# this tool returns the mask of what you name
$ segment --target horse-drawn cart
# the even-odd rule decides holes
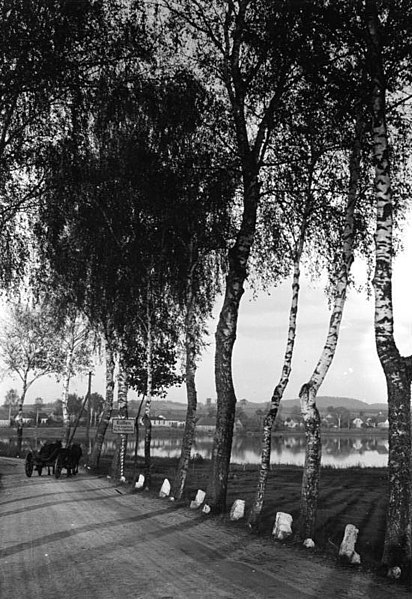
[[[78,471],[78,466],[82,453],[80,445],[74,444],[66,448],[62,448],[61,440],[56,442],[43,445],[39,451],[32,451],[27,454],[25,462],[25,472],[28,477],[32,476],[35,469],[40,477],[43,469],[48,467],[48,474],[53,473],[57,480],[61,476],[63,468],[67,469],[67,476],[76,475]]]
[[[37,471],[40,477],[44,468],[48,468],[48,474],[55,473],[55,464],[60,451],[62,448],[61,440],[54,443],[48,443],[42,446],[39,451],[33,450],[27,454],[25,462],[25,471],[27,476],[31,477],[33,473],[33,469]]]

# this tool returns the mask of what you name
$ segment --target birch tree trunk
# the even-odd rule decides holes
[[[228,478],[235,416],[236,398],[232,375],[232,356],[236,333],[240,300],[244,292],[244,283],[247,277],[247,264],[254,238],[256,223],[256,215],[260,192],[257,168],[253,163],[251,151],[244,167],[243,177],[244,191],[244,208],[241,226],[235,244],[229,252],[229,265],[224,300],[220,315],[215,337],[216,341],[215,360],[215,378],[217,397],[216,429],[213,443],[210,474],[206,492],[206,502],[213,512],[221,512],[225,510]]]
[[[68,410],[68,399],[70,386],[71,374],[72,361],[73,353],[73,349],[72,347],[67,350],[65,367],[63,375],[62,407],[63,424],[62,439],[65,445],[67,446],[70,436],[70,427],[71,429],[70,416]]]
[[[265,418],[263,424],[261,458],[259,470],[257,487],[254,502],[248,517],[248,523],[250,527],[257,527],[262,510],[270,466],[271,442],[272,430],[285,389],[288,383],[291,370],[292,359],[296,333],[297,315],[299,294],[300,264],[303,250],[306,227],[304,222],[303,224],[298,245],[295,253],[293,277],[292,282],[292,297],[289,316],[288,334],[281,377],[272,394],[270,409]]]
[[[23,431],[23,407],[27,391],[29,384],[27,381],[27,371],[23,379],[23,386],[22,393],[19,400],[18,407],[18,412],[15,418],[16,431],[17,441],[17,457],[20,457],[22,449]]]
[[[145,428],[144,449],[144,454],[145,488],[150,488],[151,478],[151,438],[152,428],[150,416],[152,399],[152,331],[149,300],[149,290],[148,293],[147,316],[147,339],[146,358],[147,380],[146,399],[144,416],[142,420]]]
[[[127,443],[127,435],[122,433],[123,434],[117,434],[115,446],[115,450],[112,462],[111,473],[113,478],[123,478],[125,475],[125,462]],[[118,417],[121,419],[126,419],[128,415],[128,407],[127,396],[128,392],[127,375],[122,357],[120,357],[119,364],[117,396],[118,400]]]
[[[346,296],[350,270],[353,260],[354,230],[354,214],[357,197],[360,172],[361,152],[361,143],[363,128],[363,120],[359,113],[357,120],[354,141],[350,159],[349,169],[350,173],[347,205],[345,217],[345,225],[342,238],[342,263],[336,278],[334,302],[326,341],[317,365],[309,381],[302,386],[299,396],[305,429],[306,443],[304,468],[302,482],[300,508],[300,515],[298,524],[297,537],[302,540],[313,539],[314,535],[319,487],[321,456],[320,416],[316,404],[316,396],[319,389],[326,376],[335,354]]]
[[[197,399],[197,395],[195,378],[196,372],[196,341],[194,338],[194,329],[195,319],[193,298],[191,292],[189,292],[187,307],[185,327],[186,333],[186,384],[187,402],[188,402],[184,432],[180,457],[175,478],[173,483],[172,494],[175,499],[179,500],[182,496],[186,480],[194,438],[196,421]]]
[[[113,409],[114,389],[114,378],[115,362],[113,352],[111,348],[110,342],[106,341],[105,352],[106,369],[105,392],[105,400],[102,414],[96,431],[95,438],[89,463],[91,468],[98,468],[100,458],[105,435],[109,424]]]
[[[375,0],[366,0],[366,15],[369,37],[368,41],[369,61],[373,86],[371,102],[373,115],[373,149],[375,165],[375,179],[374,184],[377,214],[377,224],[375,236],[376,262],[373,284],[375,293],[375,335],[377,351],[386,379],[388,398],[389,440],[388,470],[389,484],[389,492],[384,547],[382,562],[388,568],[388,575],[392,575],[394,568],[411,569],[411,404],[412,358],[401,356],[395,342],[392,297],[393,214],[388,136],[386,122],[386,104],[385,76],[382,58],[382,51],[377,10]]]

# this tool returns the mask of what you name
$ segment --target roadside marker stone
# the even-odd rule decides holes
[[[190,509],[198,509],[204,501],[206,494],[204,491],[199,489],[197,492],[195,499],[191,501],[190,505]]]
[[[282,540],[288,538],[292,533],[292,525],[293,519],[291,515],[283,512],[277,512],[275,522],[272,533],[275,539]]]
[[[145,480],[145,479],[144,475],[140,474],[138,480],[135,484],[135,489],[139,489],[143,488]]]
[[[235,500],[231,508],[230,513],[230,519],[231,521],[235,521],[240,519],[244,517],[245,505],[245,501],[240,499],[236,499],[238,500]]]
[[[313,548],[315,547],[315,543],[314,542],[311,538],[308,538],[304,540],[303,545],[306,548]]]
[[[360,555],[355,551],[355,547],[359,531],[354,525],[348,524],[345,529],[344,537],[340,546],[339,553],[339,557],[340,557],[352,564],[360,564],[361,562]]]
[[[171,486],[169,481],[166,477],[163,482],[162,486],[159,493],[159,497],[163,498],[169,496],[171,490]]]
[[[402,572],[400,567],[397,566],[389,568],[387,575],[387,576],[392,579],[399,579],[401,575]]]

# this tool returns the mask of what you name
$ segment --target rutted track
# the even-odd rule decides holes
[[[59,599],[67,596],[73,599],[183,598],[233,598],[237,597],[290,599],[315,597],[388,599],[407,597],[407,590],[355,571],[324,563],[317,557],[257,538],[241,528],[226,526],[217,519],[205,519],[200,515],[145,494],[135,495],[125,494],[105,479],[85,475],[57,480],[47,476],[26,478],[22,461],[0,458],[1,487],[0,492],[0,511],[2,530],[0,557],[0,595],[2,599]]]

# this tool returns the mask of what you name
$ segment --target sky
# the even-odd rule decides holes
[[[233,363],[235,388],[238,400],[244,398],[256,402],[268,402],[280,376],[285,348],[291,290],[290,281],[274,289],[270,295],[261,294],[257,301],[253,301],[251,291],[246,292],[241,304],[237,339],[235,344]],[[337,350],[334,359],[318,395],[352,397],[370,403],[385,403],[387,399],[385,379],[376,352],[373,323],[374,319],[374,305],[373,296],[368,300],[366,291],[359,293],[351,289],[346,303]],[[326,339],[330,315],[327,299],[321,284],[309,284],[307,279],[302,285],[298,314],[297,336],[290,380],[283,399],[297,399],[300,388],[310,377],[318,361]],[[402,355],[412,355],[412,279],[411,275],[412,255],[412,222],[404,236],[405,252],[396,259],[394,266],[393,291],[396,342]],[[206,397],[216,398],[213,375],[214,357],[214,335],[209,338],[210,344],[199,367],[197,381],[200,402]],[[366,266],[358,262],[354,266],[357,285],[365,284],[366,280]],[[170,393],[169,398],[178,401],[184,401],[184,388]],[[210,330],[214,333],[217,322],[218,308]]]
[[[233,374],[237,398],[257,402],[267,402],[280,376],[285,345],[291,292],[290,282],[286,282],[268,294],[262,292],[255,301],[252,292],[247,290],[241,302],[238,324],[238,329],[233,358]],[[365,292],[351,290],[346,303],[337,350],[326,378],[317,395],[350,397],[362,400],[368,403],[386,403],[386,388],[384,376],[376,353],[373,324],[374,312],[373,294],[369,301]],[[290,380],[283,399],[297,398],[301,386],[309,379],[316,365],[325,342],[330,314],[327,300],[321,283],[309,283],[307,279],[302,282],[298,319],[298,328]],[[404,234],[404,252],[394,260],[393,293],[396,343],[402,355],[412,355],[412,279],[411,275],[412,255],[412,218]],[[208,343],[198,367],[197,378],[198,400],[203,403],[209,396],[214,401],[216,396],[214,380],[214,335],[222,299],[215,305],[214,316],[209,323]],[[25,404],[31,404],[39,395],[48,404],[61,396],[61,386],[52,378],[44,377],[30,387]],[[98,364],[92,382],[92,391],[104,394],[104,367]],[[6,376],[0,382],[0,405],[10,388],[22,389],[17,380]],[[83,396],[87,390],[87,376],[74,378],[70,391]],[[186,402],[185,386],[170,389],[167,398],[172,401]],[[362,263],[355,261],[354,268],[357,286],[365,284],[366,270]],[[136,397],[132,391],[130,398]]]

